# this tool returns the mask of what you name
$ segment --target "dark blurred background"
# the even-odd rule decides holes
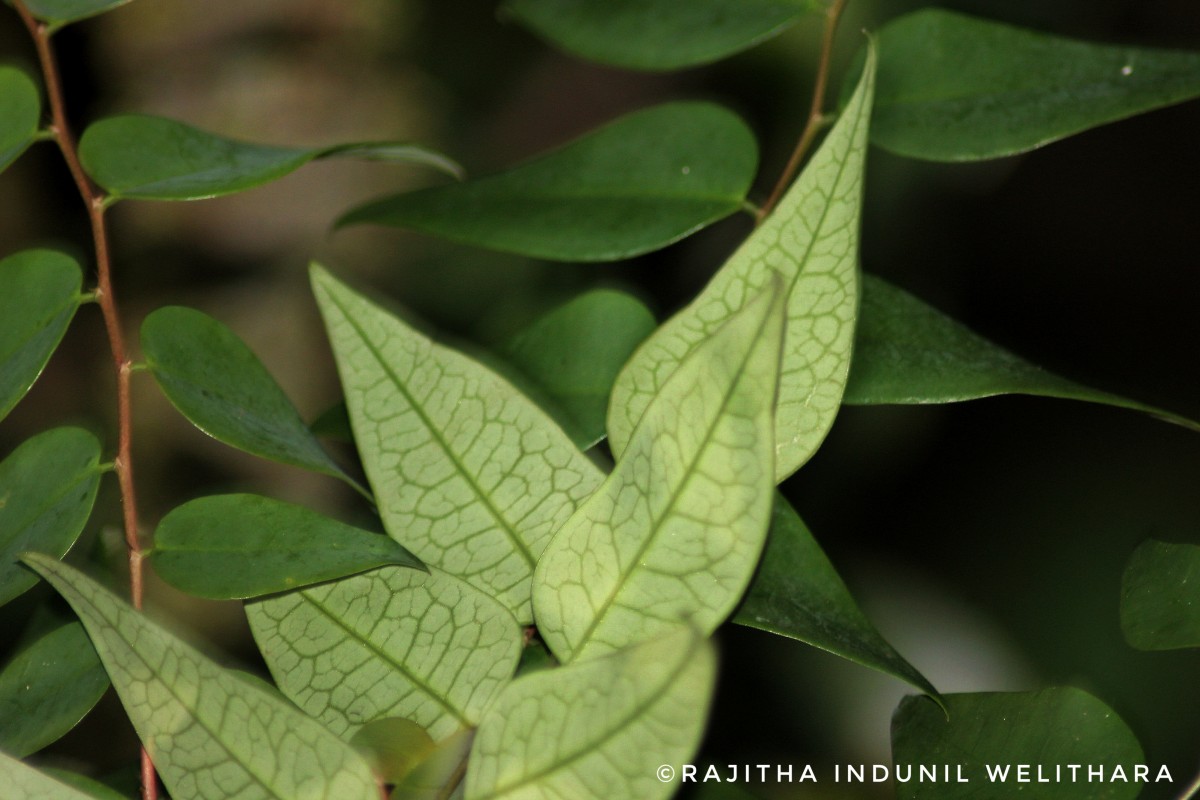
[[[1177,786],[1144,794],[1172,798],[1200,767],[1200,653],[1137,653],[1124,643],[1116,620],[1120,575],[1130,553],[1145,537],[1200,543],[1200,435],[1130,412],[1053,400],[1002,398],[939,408],[846,408],[818,456],[784,487],[881,631],[944,692],[1080,685],[1113,706],[1141,738],[1149,764],[1168,763]],[[712,99],[741,112],[760,137],[763,167],[753,198],[761,200],[782,168],[807,113],[820,28],[815,16],[756,49],[711,66],[661,76],[606,69],[563,56],[497,15],[493,3],[458,0],[208,0],[141,0],[57,36],[71,112],[76,128],[102,115],[135,111],[169,115],[226,135],[279,144],[312,145],[371,139],[412,139],[441,148],[478,176],[511,164],[630,110],[678,97]],[[862,259],[864,267],[919,295],[995,341],[1070,378],[1199,418],[1200,266],[1200,103],[1189,103],[1095,130],[1019,157],[972,165],[930,165],[872,150],[869,158]],[[486,253],[388,229],[329,230],[334,217],[364,200],[441,180],[420,170],[338,162],[314,164],[270,186],[225,199],[186,204],[123,203],[112,212],[117,291],[131,337],[147,312],[166,303],[199,307],[230,325],[251,345],[309,419],[339,398],[332,363],[307,286],[306,264],[316,257],[352,282],[381,290],[452,335],[491,343],[581,289],[607,284],[637,292],[663,317],[690,299],[750,229],[749,219],[733,218],[660,253],[613,265],[550,264]],[[793,642],[740,628],[721,632],[724,674],[702,763],[887,763],[887,724],[904,685]],[[137,481],[146,526],[186,499],[220,490],[257,491],[344,515],[362,512],[340,484],[232,452],[189,427],[144,376],[136,382]],[[1078,38],[1161,47],[1200,49],[1200,4],[1187,0],[966,0],[936,4]],[[114,443],[112,414],[98,416],[95,397],[112,396],[111,367],[97,309],[85,306],[37,387],[0,427],[0,454],[40,429],[79,423]],[[90,263],[86,219],[56,150],[39,144],[0,177],[0,254],[40,244],[66,248]],[[199,603],[154,584],[152,600],[233,661],[253,665],[255,656],[237,604]],[[853,0],[839,36],[833,87],[868,30],[922,3]],[[65,760],[90,751],[96,729],[116,743],[105,770],[130,758],[131,737],[109,696],[98,719],[57,746]],[[115,482],[107,481],[83,547],[102,560],[120,553]],[[33,67],[33,53],[14,14],[0,12],[0,60]],[[824,783],[803,789],[748,786],[762,797],[872,797],[870,786],[840,794]],[[0,627],[11,640],[39,593],[5,610]]]

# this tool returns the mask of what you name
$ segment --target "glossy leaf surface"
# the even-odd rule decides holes
[[[456,351],[436,344],[395,317],[343,286],[320,268],[313,269],[313,285],[337,361],[358,448],[386,529],[425,562],[464,579],[501,600],[524,624],[531,621],[530,584],[533,568],[551,535],[602,481],[600,472],[547,415],[513,387],[486,368]]]
[[[4,289],[0,296],[0,353],[0,420],[5,417],[35,382],[64,335],[81,301],[82,273],[78,263],[64,254],[49,250],[25,250],[0,260],[0,284]]]
[[[646,407],[678,364],[723,322],[763,289],[777,272],[783,278],[786,295],[787,321],[776,422],[776,478],[783,481],[808,459],[823,440],[839,408],[847,376],[858,301],[858,242],[867,129],[874,79],[874,58],[869,59],[858,87],[838,122],[773,213],[753,232],[693,302],[662,326],[643,344],[618,377],[609,407],[608,434],[614,453],[622,452]]]
[[[908,682],[927,694],[938,695],[932,685],[887,642],[865,616],[831,563],[803,521],[784,497],[776,493],[767,545],[757,572],[734,620],[739,624],[793,638]]]
[[[214,599],[248,598],[283,591],[346,576],[388,564],[423,570],[421,562],[390,537],[344,524],[299,506],[255,495],[240,494],[202,497],[175,508],[160,522],[149,557],[156,573],[173,586],[194,595]]]
[[[41,115],[41,103],[38,87],[26,73],[16,68],[0,65],[0,172],[23,153],[36,137]]]
[[[99,465],[100,445],[93,435],[81,429],[64,427],[50,430],[27,440],[0,464],[0,604],[8,602],[36,584],[37,576],[17,561],[23,552],[32,550],[60,558],[67,553],[82,531],[92,509],[101,476]]]
[[[598,62],[635,69],[658,70],[676,69],[714,61],[752,46],[776,34],[816,7],[810,0],[509,0],[503,8],[532,30],[567,51]]]
[[[994,158],[1026,151],[1096,126],[1200,96],[1200,53],[1151,49],[1076,41],[939,9],[923,9],[897,19],[878,31],[880,75],[872,134],[873,143],[900,154],[929,160],[954,161]]]
[[[1157,650],[1200,647],[1200,546],[1189,544],[1175,544],[1151,540],[1140,545],[1134,553],[1123,575],[1120,615],[1122,628],[1127,640],[1132,646],[1144,650]]]
[[[677,781],[662,782],[655,772],[660,765],[687,763],[698,746],[704,726],[715,677],[715,658],[711,644],[685,628],[667,636],[599,658],[529,675],[510,684],[487,714],[476,736],[466,778],[466,800],[490,800],[494,798],[601,800],[620,798],[655,800],[671,796],[678,787]]]
[[[80,617],[109,674],[126,711],[172,796],[209,800],[244,798],[336,797],[351,800],[378,800],[378,790],[368,765],[346,743],[270,691],[211,661],[78,571],[40,555],[30,554],[26,561],[60,592]]]
[[[72,787],[47,774],[25,764],[0,750],[0,786],[4,787],[6,800],[97,800],[97,796]]]
[[[535,571],[533,595],[538,631],[553,653],[563,662],[602,655],[657,636],[682,625],[690,625],[707,635],[726,618],[743,594],[761,554],[768,527],[774,486],[772,410],[778,384],[780,351],[784,327],[782,298],[777,281],[694,350],[659,391],[606,483],[564,524],[547,548]]]
[[[629,114],[546,155],[505,172],[477,180],[422,190],[384,199],[353,210],[340,221],[340,225],[368,222],[403,227],[470,245],[553,260],[598,261],[618,260],[661,248],[741,208],[757,165],[757,144],[747,125],[729,110],[707,103],[669,103]]]
[[[1036,692],[959,694],[944,695],[947,712],[925,698],[908,696],[899,705],[892,722],[893,760],[896,766],[912,765],[913,780],[896,784],[899,800],[976,800],[982,797],[1009,797],[1031,792],[1060,800],[1128,800],[1137,796],[1145,784],[1133,783],[1133,765],[1145,763],[1141,747],[1125,723],[1106,705],[1079,688],[1052,688]],[[917,780],[919,765],[950,765],[949,780],[934,782]],[[1087,766],[1102,767],[1107,777],[1120,765],[1127,780],[1088,781]],[[989,781],[988,765],[1008,768],[1003,779],[996,775]],[[1019,782],[1018,765],[1027,765],[1026,782]],[[1073,782],[1066,765],[1081,765]],[[1049,782],[1037,783],[1038,767]],[[957,769],[968,782],[957,781]],[[1056,781],[1056,768],[1062,772]]]

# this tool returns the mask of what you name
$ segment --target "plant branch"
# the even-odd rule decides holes
[[[787,164],[768,198],[757,211],[755,223],[761,223],[776,206],[795,176],[821,130],[829,121],[823,111],[828,83],[833,44],[838,24],[848,0],[833,0],[826,10],[821,49],[814,86],[813,95],[807,122]]]

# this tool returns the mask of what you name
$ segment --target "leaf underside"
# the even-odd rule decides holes
[[[0,751],[0,785],[4,786],[6,800],[96,800],[95,796],[72,787]]]

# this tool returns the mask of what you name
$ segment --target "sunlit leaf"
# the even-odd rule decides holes
[[[4,418],[33,385],[64,335],[81,301],[82,271],[74,260],[59,252],[47,250],[26,250],[0,260],[0,320],[4,321],[0,328],[0,419]]]
[[[17,562],[24,551],[33,550],[59,558],[66,554],[79,536],[91,512],[100,480],[100,445],[93,435],[81,429],[65,427],[47,431],[26,441],[0,463],[0,604],[8,602],[36,584],[37,576]]]
[[[79,157],[86,171],[113,199],[186,200],[202,199],[246,190],[280,178],[314,159],[341,156],[375,160],[402,161],[432,166],[457,175],[459,168],[443,156],[419,146],[394,143],[368,143],[315,148],[280,147],[243,142],[222,137],[170,119],[143,115],[125,115],[102,119],[86,129],[79,143]]]
[[[351,738],[351,744],[364,754],[372,764],[375,774],[385,783],[394,784],[411,772],[414,767],[432,754],[435,749],[435,743],[421,726],[407,719],[391,717],[371,721],[359,728]]]
[[[0,172],[24,152],[36,137],[41,117],[41,106],[39,88],[26,73],[16,68],[0,65]]]
[[[833,129],[779,205],[719,271],[693,302],[656,331],[641,347],[618,376],[609,406],[608,435],[614,454],[622,452],[646,407],[678,364],[730,316],[757,294],[777,273],[782,276],[786,290],[787,322],[776,423],[776,479],[783,480],[808,460],[824,438],[840,406],[848,370],[858,299],[858,240],[867,131],[874,77],[874,59],[869,57],[857,90]]]
[[[1134,553],[1123,575],[1120,613],[1122,629],[1128,642],[1134,647],[1144,650],[1158,650],[1200,647],[1200,546],[1189,544],[1176,544],[1150,540],[1140,545]]]
[[[977,800],[983,797],[1045,796],[1061,800],[1129,800],[1139,795],[1145,783],[1134,783],[1134,765],[1145,763],[1141,747],[1125,723],[1104,703],[1076,688],[1052,688],[1034,692],[959,694],[944,695],[947,712],[925,698],[907,697],[898,707],[892,721],[893,763],[902,778],[911,767],[911,780],[896,782],[899,800]],[[918,780],[920,765],[933,766],[941,780]],[[1088,779],[1088,768],[1103,770],[1104,780]],[[1125,779],[1112,779],[1117,769],[1122,769]],[[1074,777],[1068,765],[1076,765]],[[949,770],[943,778],[943,764]]]
[[[922,9],[895,20],[878,31],[879,81],[871,134],[872,142],[899,154],[940,161],[956,161],[999,157],[1029,150],[1093,127],[1200,96],[1200,53],[1081,42],[938,9]]]
[[[655,396],[614,470],[601,488],[569,519],[551,541],[535,570],[533,600],[539,633],[555,655],[564,662],[601,655],[660,635],[681,625],[692,625],[707,635],[729,615],[746,589],[761,553],[768,528],[774,484],[772,411],[777,389],[784,324],[782,288],[777,280],[691,353]]]
[[[511,683],[489,711],[477,733],[466,777],[466,799],[519,798],[523,800],[612,800],[618,798],[653,800],[670,797],[678,789],[678,779],[660,781],[659,766],[690,762],[702,734],[715,677],[715,662],[712,644],[686,629],[595,659],[529,675]]]
[[[422,569],[422,563],[390,537],[341,523],[305,508],[256,495],[238,494],[202,497],[175,508],[158,525],[149,559],[157,574],[173,586],[194,595],[214,599],[246,598],[288,590],[343,577],[387,564]]]
[[[99,800],[108,800],[101,796],[88,793],[72,787],[0,751],[0,783],[4,788],[6,800]]]
[[[603,476],[546,414],[501,378],[468,357],[433,342],[392,315],[343,286],[319,267],[313,268],[313,284],[335,354],[358,447],[386,529],[425,562],[468,581],[504,602],[524,624],[530,622],[530,581],[533,568],[551,535],[600,483]]]
[[[786,29],[804,13],[819,7],[813,0],[508,0],[503,8],[534,31],[565,50],[591,60],[634,69],[667,70],[711,62],[750,47]]]
[[[931,695],[937,694],[933,686],[884,639],[862,612],[831,563],[802,520],[784,497],[776,494],[766,548],[756,575],[735,618],[739,624],[794,638],[852,661],[894,676]]]
[[[604,261],[621,259],[660,248],[740,209],[757,166],[757,144],[746,124],[730,111],[708,103],[685,102],[662,105],[629,114],[538,159],[490,177],[413,192],[374,202],[347,213],[339,225],[369,222],[408,228],[470,245],[553,260]]]
[[[459,728],[476,725],[485,707],[514,673],[520,654],[522,632],[513,616],[494,599],[445,573],[386,567],[372,572],[247,604],[247,614],[257,643],[279,687],[294,702],[339,735],[350,736],[365,722],[391,717],[407,718],[425,728],[434,739],[441,739]]]
[[[379,793],[368,765],[352,748],[305,714],[230,670],[222,668],[71,567],[38,554],[28,554],[25,560],[59,591],[78,614],[107,669],[129,717],[172,796],[200,800],[227,800],[232,797],[257,798],[325,797],[352,800],[377,800]]]
[[[401,780],[392,791],[391,800],[448,800],[461,797],[466,765],[474,738],[474,729],[465,729],[438,743],[434,751]]]

